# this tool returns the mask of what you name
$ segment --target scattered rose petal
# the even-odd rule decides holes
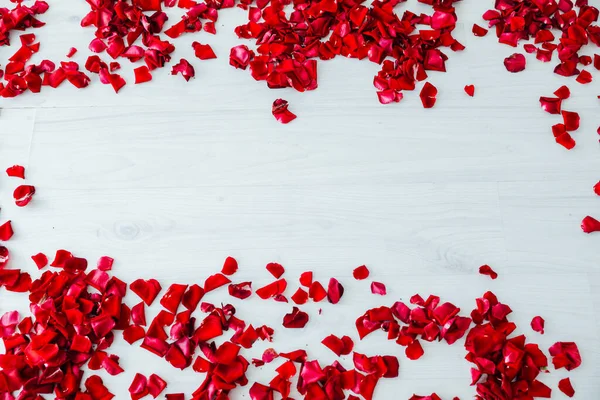
[[[561,113],[562,114],[565,127],[566,130],[570,132],[574,131],[578,129],[580,124],[580,117],[578,113],[576,112],[572,112],[563,110]]]
[[[552,357],[552,362],[556,370],[565,367],[568,371],[575,369],[581,365],[581,357],[577,345],[573,342],[558,342],[550,347],[549,352]]]
[[[567,396],[572,398],[574,396],[575,392],[575,391],[571,383],[570,378],[566,377],[568,378],[561,379],[558,384],[559,390],[565,394]]]
[[[600,230],[600,221],[596,220],[596,219],[590,216],[586,216],[582,221],[581,226],[582,230],[586,233],[599,232]],[[0,232],[1,230],[2,226],[1,228],[0,226]]]
[[[532,329],[536,332],[541,333],[539,334],[544,334],[544,328],[545,322],[543,318],[539,316],[537,316],[532,319],[531,324]]]
[[[595,185],[594,185],[593,189],[595,194],[598,194],[596,195],[600,196],[600,181]]]
[[[515,53],[508,57],[504,59],[504,63],[506,70],[512,73],[516,73],[520,72],[524,70],[526,66],[526,60],[524,55],[519,53]]]
[[[371,283],[371,292],[374,294],[382,295],[383,296],[387,294],[386,286],[382,283],[378,282],[375,282],[375,281]]]
[[[592,76],[588,71],[584,70],[582,70],[575,80],[581,84],[587,84],[591,82],[592,82]]]
[[[195,71],[192,65],[186,60],[182,58],[179,63],[173,66],[172,68],[171,75],[181,74],[184,78],[188,82],[191,78],[195,77]]]
[[[14,232],[12,228],[11,221],[9,220],[0,226],[0,240],[3,241],[7,241],[12,237]]]
[[[370,273],[368,269],[365,265],[363,265],[358,267],[353,270],[353,277],[357,280],[362,280],[367,279]]]
[[[292,113],[292,112],[288,110],[288,101],[281,99],[276,99],[273,103],[272,109],[272,113],[276,120],[281,123],[286,124],[290,122],[295,119],[296,119],[296,115]]]
[[[18,165],[14,165],[14,166],[7,168],[6,172],[9,177],[17,177],[23,179],[25,179],[25,168],[22,166]]]
[[[488,34],[488,30],[476,24],[473,24],[472,31],[473,34],[478,37],[482,37]]]
[[[333,304],[337,304],[340,300],[344,293],[344,289],[343,287],[335,278],[331,278],[328,285],[327,294],[328,301]]]
[[[35,193],[35,187],[30,185],[19,185],[14,191],[13,196],[15,200],[16,205],[20,207],[24,207],[30,202],[32,198]]]
[[[194,41],[192,44],[195,54],[196,57],[202,60],[212,59],[217,58],[217,57],[214,52],[210,45],[206,44],[202,44],[198,42]]]
[[[270,263],[266,265],[266,269],[277,279],[278,279],[283,275],[285,271],[284,268],[281,264],[275,263]]]
[[[238,264],[236,259],[232,257],[227,257],[224,263],[222,268],[221,273],[225,275],[230,276],[236,273],[238,269]]]
[[[489,265],[482,265],[479,269],[479,273],[482,275],[486,275],[490,277],[493,280],[497,279],[498,275]]]
[[[307,323],[309,319],[308,314],[300,310],[294,306],[292,312],[285,315],[283,321],[283,326],[288,329],[295,328],[303,328]]]
[[[467,85],[464,87],[464,91],[471,97],[474,97],[475,89],[474,85]]]
[[[420,93],[420,97],[424,108],[431,108],[435,105],[437,98],[438,91],[437,88],[428,82],[426,82]]]
[[[38,269],[41,269],[48,265],[48,259],[46,255],[42,253],[39,253],[31,257],[32,259],[36,265]]]
[[[564,85],[562,86],[553,93],[559,98],[565,100],[563,99],[568,99],[570,96],[570,91],[568,87]]]
[[[152,75],[149,70],[147,66],[144,65],[134,69],[135,80],[135,84],[138,84],[150,81],[152,80]]]

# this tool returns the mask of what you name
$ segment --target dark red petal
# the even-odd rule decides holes
[[[600,181],[595,185],[594,185],[593,189],[596,195],[600,196]]]
[[[479,269],[479,273],[482,275],[486,275],[490,277],[493,281],[494,280],[498,277],[498,274],[488,265],[482,265]]]
[[[363,265],[358,267],[353,270],[353,277],[357,280],[362,280],[367,279],[370,273],[368,269],[365,265]]]
[[[4,241],[8,241],[13,235],[13,233],[14,233],[12,228],[11,221],[9,220],[0,226],[0,240]]]
[[[135,293],[143,300],[146,305],[150,306],[162,288],[158,281],[154,279],[142,280],[144,279],[138,279],[130,284],[130,289]]]
[[[254,57],[254,52],[248,49],[248,47],[244,45],[239,45],[232,48],[230,52],[230,56],[229,63],[236,68],[246,69],[250,62]]]
[[[371,292],[374,294],[382,295],[382,296],[387,294],[387,292],[385,284],[378,282],[373,281],[371,284]]]
[[[514,73],[520,72],[524,70],[526,66],[526,60],[524,55],[519,53],[515,53],[505,59],[504,62],[505,67],[509,72]]]
[[[210,45],[206,44],[202,44],[198,42],[194,41],[192,44],[195,54],[196,57],[202,60],[212,59],[217,58],[217,57],[214,52]]]
[[[283,321],[283,326],[286,328],[303,328],[307,323],[309,319],[308,314],[300,310],[294,306],[292,312],[285,315]]]
[[[193,67],[187,60],[182,58],[179,63],[174,65],[172,68],[171,75],[181,74],[184,78],[188,82],[191,78],[195,77],[195,71]]]
[[[552,360],[553,364],[556,369],[565,368],[569,371],[573,370],[581,365],[581,357],[577,345],[573,342],[558,342],[550,347],[549,352],[553,358]]]
[[[578,129],[580,124],[580,117],[578,113],[576,112],[564,111],[564,110],[560,113],[562,113],[565,128],[569,133]]]
[[[135,400],[141,398],[148,394],[148,387],[147,389],[148,383],[147,378],[141,374],[136,373],[130,386],[128,390],[130,393],[132,399]]]
[[[471,97],[473,97],[475,92],[475,88],[474,85],[467,85],[464,87],[464,91]]]
[[[295,119],[296,119],[296,115],[292,113],[292,112],[288,110],[288,101],[281,99],[277,99],[273,102],[272,109],[272,113],[276,120],[282,124],[286,124],[290,122]]]
[[[539,333],[544,334],[544,326],[545,322],[543,318],[539,316],[537,316],[533,318],[531,322],[531,326],[534,331]]]
[[[25,179],[25,168],[22,166],[18,165],[14,165],[14,166],[7,168],[6,172],[8,176],[12,177],[16,177],[20,178]]]
[[[256,290],[256,294],[262,299],[266,299],[280,295],[284,292],[287,287],[287,281],[284,279],[280,279]]]
[[[333,304],[337,304],[340,300],[342,297],[344,293],[344,289],[343,287],[335,278],[331,278],[328,285],[327,296],[329,302]]]
[[[255,382],[250,389],[249,393],[251,400],[273,400],[273,390],[269,387],[256,382]]]
[[[24,207],[31,201],[32,197],[35,193],[35,187],[30,185],[19,185],[14,191],[13,196],[15,200],[16,205],[20,207]]]
[[[308,293],[304,290],[302,288],[298,288],[296,292],[291,296],[292,301],[297,304],[299,305],[304,304],[308,301],[309,297]]]
[[[488,30],[476,24],[473,24],[472,31],[472,32],[475,36],[482,37],[488,34]]]
[[[319,302],[323,300],[327,295],[327,293],[321,283],[317,281],[313,281],[309,289],[309,297],[315,302]]]
[[[102,271],[107,271],[112,269],[112,267],[114,260],[113,258],[107,256],[103,256],[98,260],[97,267],[98,269]]]
[[[558,389],[562,392],[567,396],[572,398],[574,396],[575,392],[575,391],[571,383],[570,378],[566,377],[568,378],[561,379],[558,384]]]
[[[426,82],[420,93],[420,97],[424,108],[431,108],[435,105],[437,98],[438,91],[436,87],[428,82]]]
[[[284,267],[280,264],[276,263],[270,263],[266,265],[266,269],[277,279],[278,279],[283,275],[285,271]]]
[[[182,302],[183,306],[188,310],[192,312],[197,308],[197,306],[204,295],[204,290],[198,284],[192,284],[185,293],[183,297]]]
[[[8,262],[10,257],[9,252],[9,250],[4,246],[0,245],[0,269],[5,267]]]
[[[544,97],[543,96],[538,99],[543,110],[551,114],[560,114],[561,112],[562,98]]]
[[[228,288],[229,294],[234,297],[241,299],[245,299],[251,296],[252,292],[251,286],[251,282],[246,281],[248,282],[243,282],[236,284],[230,284]]]
[[[227,257],[223,265],[222,270],[221,272],[225,275],[226,275],[230,276],[236,273],[238,269],[238,264],[236,259],[232,257]]]
[[[147,66],[144,65],[134,69],[135,80],[135,84],[138,84],[150,81],[152,80],[152,76]]]

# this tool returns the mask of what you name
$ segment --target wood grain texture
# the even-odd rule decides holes
[[[378,66],[345,58],[319,63],[319,89],[311,93],[269,90],[245,72],[228,67],[229,48],[238,42],[231,29],[245,17],[241,10],[220,13],[218,35],[184,35],[176,44],[175,62],[184,56],[196,67],[197,78],[187,83],[179,76],[170,76],[168,67],[155,73],[152,83],[134,86],[130,64],[123,62],[122,74],[130,83],[117,95],[96,80],[85,91],[66,86],[1,102],[0,122],[0,159],[4,167],[16,163],[27,165],[28,180],[38,189],[35,199],[25,210],[15,207],[10,197],[16,181],[0,176],[1,220],[13,219],[16,237],[10,242],[13,265],[36,272],[29,256],[40,251],[50,254],[63,247],[92,260],[107,253],[116,259],[114,273],[125,280],[154,276],[164,282],[199,282],[219,269],[226,255],[238,257],[241,267],[235,280],[253,280],[255,289],[272,280],[263,265],[274,260],[285,265],[292,289],[300,273],[312,269],[323,283],[335,275],[347,289],[340,305],[308,305],[312,320],[305,330],[279,332],[273,344],[261,343],[246,355],[257,358],[270,345],[284,352],[299,347],[325,362],[333,361],[332,354],[319,343],[326,335],[354,333],[354,319],[367,308],[408,298],[415,293],[434,293],[468,311],[474,307],[474,298],[491,289],[514,309],[513,318],[523,333],[546,349],[556,340],[576,340],[585,360],[581,368],[570,373],[580,400],[596,400],[600,391],[600,236],[582,234],[578,225],[585,214],[600,216],[600,200],[590,189],[600,178],[597,129],[597,82],[584,86],[552,74],[553,66],[528,57],[528,68],[521,74],[508,74],[501,61],[516,50],[497,44],[492,32],[485,38],[474,38],[469,31],[492,1],[464,1],[458,6],[457,37],[468,46],[465,52],[448,55],[447,73],[431,73],[431,80],[440,91],[435,109],[423,110],[417,93],[407,93],[400,105],[379,106],[371,83]],[[401,348],[378,337],[369,337],[356,348],[366,354],[397,354],[401,359],[400,379],[380,382],[375,399],[406,399],[414,393],[471,398],[469,367],[461,345],[425,344],[426,356],[414,363],[406,359]],[[46,26],[36,31],[43,49],[32,61],[63,59],[71,45],[80,49],[74,59],[83,64],[94,31],[80,29],[79,21],[88,8],[84,2],[55,2],[45,16]],[[203,377],[189,370],[179,372],[146,351],[126,345],[119,336],[114,348],[127,372],[114,378],[101,373],[119,399],[128,398],[127,389],[135,372],[158,373],[169,381],[168,392],[193,392]],[[573,135],[579,145],[569,153],[554,143],[550,127],[560,119],[541,112],[537,99],[568,83],[574,95],[563,106],[582,115],[581,129]],[[278,328],[290,305],[252,300],[234,303],[242,319]],[[370,294],[368,281],[356,282],[351,277],[352,268],[367,263],[375,280],[387,283],[389,294],[384,298]],[[298,119],[283,127],[270,114],[271,102],[278,97],[286,98]],[[194,59],[190,43],[195,40],[212,44],[219,58],[208,62]],[[22,295],[2,293],[0,313],[14,308],[27,309]],[[528,324],[535,314],[547,319],[546,336],[532,332]],[[487,262],[501,274],[496,282],[477,274],[477,268]],[[252,371],[249,379],[269,382],[273,365]],[[553,372],[541,379],[555,388],[564,371]],[[208,295],[207,301],[231,301],[222,291]],[[462,90],[467,83],[476,85],[476,97],[468,98]],[[411,0],[406,7],[419,12],[430,9]],[[0,59],[5,60],[16,48],[0,48]],[[231,399],[250,398],[242,388]]]

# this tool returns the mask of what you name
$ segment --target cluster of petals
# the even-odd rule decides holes
[[[563,122],[552,126],[552,131],[556,142],[569,150],[575,147],[576,143],[570,133],[579,129],[580,123],[580,115],[576,112],[564,110],[562,107],[562,102],[570,97],[570,89],[566,86],[562,86],[554,92],[555,97],[549,97],[543,96],[538,99],[543,110],[550,114],[561,115]]]

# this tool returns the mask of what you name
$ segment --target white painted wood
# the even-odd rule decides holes
[[[600,200],[590,188],[600,177],[598,150],[597,82],[584,86],[552,74],[552,66],[528,57],[528,68],[521,74],[508,74],[501,61],[515,50],[498,44],[492,34],[475,39],[469,31],[490,2],[465,1],[457,7],[461,22],[456,34],[467,46],[465,53],[449,54],[448,73],[431,73],[431,80],[441,92],[435,109],[423,110],[417,93],[407,93],[400,105],[379,106],[371,82],[377,65],[345,59],[319,63],[319,88],[310,94],[271,90],[228,64],[228,49],[238,42],[231,30],[245,15],[240,9],[222,11],[216,35],[186,35],[176,41],[175,61],[184,56],[196,67],[197,78],[188,83],[165,68],[149,83],[136,86],[130,83],[117,95],[96,80],[83,91],[67,86],[0,102],[0,159],[3,165],[25,164],[29,180],[38,190],[35,199],[25,210],[13,206],[11,197],[16,181],[0,176],[1,221],[13,219],[16,233],[10,244],[13,266],[36,272],[29,255],[66,248],[91,260],[106,254],[116,257],[114,273],[125,280],[155,276],[166,286],[172,282],[199,282],[219,269],[227,254],[239,258],[241,268],[235,280],[253,280],[255,289],[271,280],[263,265],[273,260],[283,263],[292,290],[300,272],[313,269],[324,284],[333,275],[343,282],[347,293],[338,307],[325,304],[306,307],[312,318],[305,331],[279,331],[272,346],[283,351],[306,346],[311,356],[330,363],[334,358],[319,342],[329,333],[354,334],[353,320],[366,309],[413,295],[435,293],[469,311],[476,297],[491,289],[514,309],[513,317],[522,332],[545,349],[556,340],[576,340],[585,363],[570,375],[581,399],[594,400],[600,392],[600,267],[599,236],[582,234],[578,222],[587,214],[600,216]],[[401,362],[400,379],[380,382],[375,399],[405,399],[414,393],[471,398],[469,367],[461,345],[426,344],[426,355],[416,363],[405,359],[402,348],[372,336],[356,347],[362,353],[399,355]],[[43,46],[35,61],[45,58],[62,59],[72,45],[80,49],[75,59],[83,65],[93,31],[79,28],[79,20],[88,7],[82,2],[55,2],[43,19],[49,23],[36,32]],[[164,361],[119,339],[114,346],[127,372],[114,378],[101,374],[120,400],[127,398],[127,388],[135,372],[157,372],[169,381],[168,392],[193,392],[203,378],[192,371],[176,372]],[[560,120],[539,110],[538,98],[567,83],[574,94],[563,106],[581,113],[581,128],[574,135],[579,145],[570,153],[555,144],[549,127]],[[219,290],[206,298],[211,302],[231,301],[248,322],[280,327],[281,318],[292,306],[264,301],[234,301]],[[371,295],[367,283],[351,279],[352,268],[367,263],[375,279],[387,283],[389,294],[383,298]],[[271,102],[282,96],[299,118],[283,127],[270,115]],[[194,59],[189,44],[195,40],[210,43],[220,58],[208,61]],[[2,293],[0,313],[16,307],[26,311],[22,295]],[[547,320],[547,335],[532,333],[528,321],[540,314]],[[487,262],[501,274],[494,282],[477,274],[478,266]],[[273,373],[271,366],[251,372],[250,379],[268,382]],[[553,372],[542,379],[553,386],[566,372]],[[476,98],[466,97],[463,86],[475,83]],[[268,344],[260,344],[245,355],[258,357]],[[131,82],[132,67],[123,61],[122,75]],[[247,388],[236,391],[231,399],[248,399]],[[5,60],[16,48],[0,48],[0,60]],[[409,2],[409,8],[426,11],[427,7]]]

